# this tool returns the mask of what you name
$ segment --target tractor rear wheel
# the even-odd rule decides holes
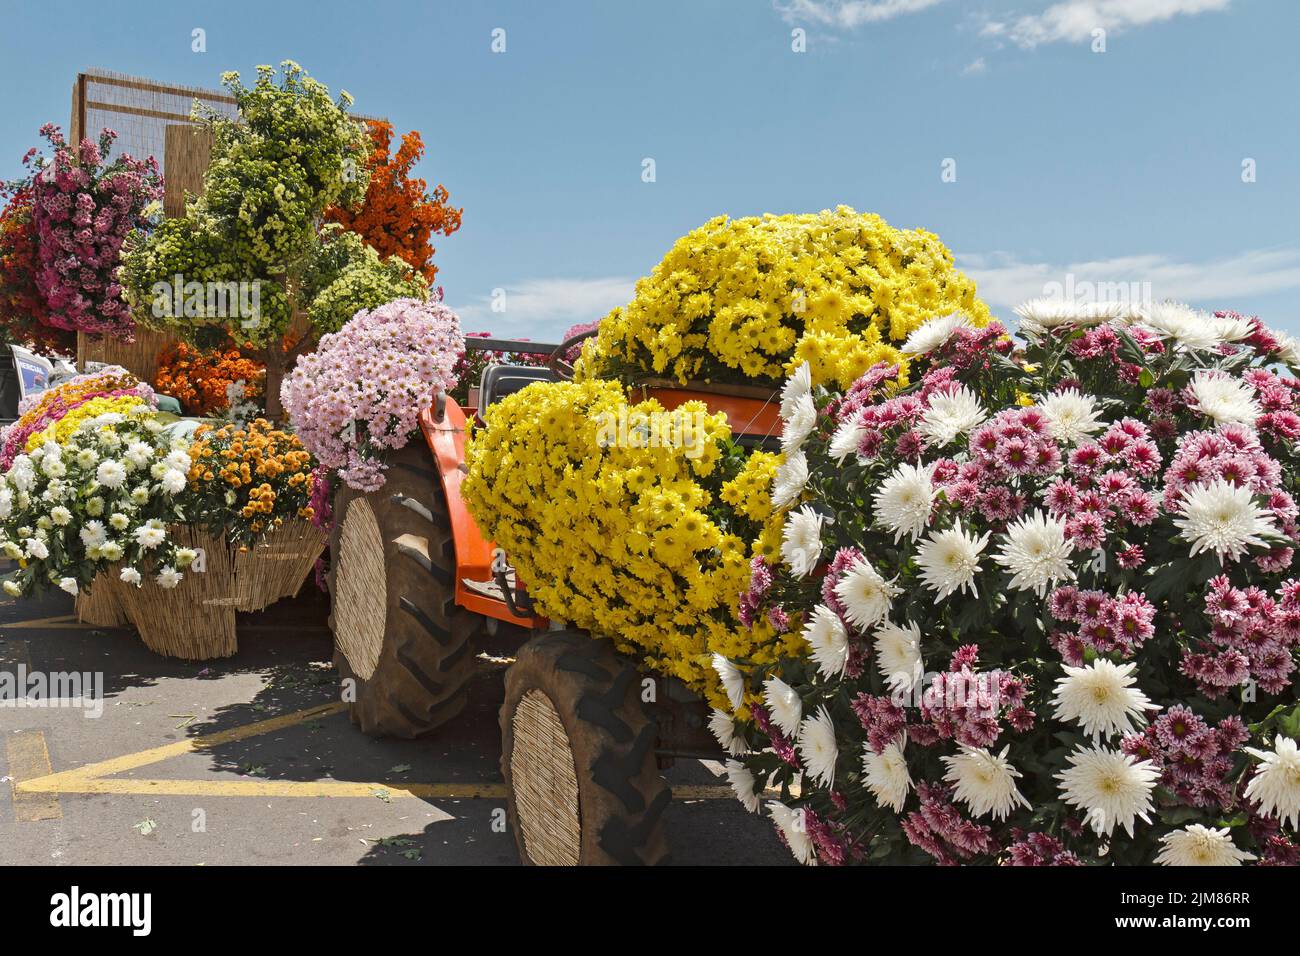
[[[505,699],[499,716],[503,738],[502,771],[508,789],[508,816],[523,862],[535,865],[654,865],[668,862],[669,852],[661,816],[672,795],[657,769],[655,751],[658,729],[642,701],[639,673],[607,642],[581,632],[558,631],[543,634],[522,647],[506,676]]]
[[[367,735],[411,738],[429,732],[457,715],[465,707],[468,684],[475,671],[475,639],[483,620],[454,603],[456,563],[451,523],[440,481],[427,446],[418,438],[389,456],[385,485],[376,492],[362,493],[342,486],[334,502],[335,526],[331,535],[331,624],[335,637],[335,663],[344,681],[351,680],[350,712],[353,721]]]

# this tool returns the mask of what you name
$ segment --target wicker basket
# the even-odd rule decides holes
[[[326,532],[310,522],[294,518],[265,535],[249,548],[234,553],[235,608],[240,611],[259,611],[283,598],[296,596],[301,587],[311,573],[327,542]]]
[[[139,588],[127,586],[122,589],[126,612],[147,648],[161,655],[191,660],[205,660],[232,656],[237,650],[235,622],[235,578],[231,553],[226,541],[192,526],[169,526],[168,535],[180,546],[204,550],[205,571],[186,571],[180,585],[164,590],[150,575]]]
[[[79,591],[75,600],[75,611],[78,621],[100,627],[124,627],[130,624],[124,604],[123,592],[126,586],[118,580],[119,567],[115,565],[98,573],[89,585]]]

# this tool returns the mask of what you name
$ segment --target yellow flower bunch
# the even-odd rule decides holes
[[[82,422],[106,414],[113,413],[126,415],[134,408],[145,405],[145,400],[137,395],[125,395],[111,398],[99,397],[89,399],[56,421],[52,422],[42,430],[31,434],[26,441],[25,450],[29,452],[51,440],[60,445],[66,444],[70,437],[76,433]]]
[[[782,460],[780,455],[759,451],[751,453],[738,475],[723,484],[720,495],[722,501],[733,508],[735,512],[757,523],[765,523],[773,513],[771,491],[777,470]]]
[[[845,388],[878,361],[897,363],[906,375],[906,361],[894,346],[929,318],[961,310],[979,327],[991,319],[986,305],[976,297],[975,283],[953,267],[952,255],[935,234],[922,230],[898,230],[879,217],[843,206],[816,214],[774,215],[736,219],[719,216],[680,239],[651,274],[638,282],[632,302],[606,315],[594,344],[586,349],[579,364],[579,378],[616,378],[630,382],[648,377],[777,384],[804,360],[810,363],[815,383]]]
[[[777,635],[765,624],[750,630],[740,625],[735,608],[749,578],[750,547],[720,515],[713,486],[758,488],[771,455],[727,482],[718,466],[731,435],[724,414],[710,415],[702,402],[689,402],[670,414],[653,400],[629,405],[623,385],[609,381],[538,383],[502,400],[487,412],[487,427],[474,433],[467,449],[468,474],[461,491],[481,530],[503,548],[542,614],[613,639],[621,650],[637,655],[650,669],[679,678],[721,706],[725,700],[710,663],[713,652],[768,663],[793,650],[798,635]],[[675,428],[656,428],[664,419],[695,426],[691,442],[656,440]]]

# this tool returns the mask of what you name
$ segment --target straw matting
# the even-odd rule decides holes
[[[236,609],[240,611],[259,611],[283,598],[295,596],[310,575],[327,542],[325,531],[305,520],[293,519],[264,535],[246,550],[236,551],[234,558],[236,593]]]
[[[115,565],[97,574],[89,585],[80,589],[75,600],[75,611],[78,621],[100,627],[121,627],[129,624],[121,592],[124,587],[117,578],[119,566]]]
[[[180,525],[168,527],[168,535],[179,547],[204,548],[206,569],[202,572],[186,571],[181,582],[171,590],[160,587],[151,573],[139,587],[125,587],[122,591],[127,612],[146,647],[158,654],[190,660],[204,660],[231,656],[237,651],[235,622],[233,561],[226,542],[193,526]]]
[[[364,681],[374,673],[382,649],[386,623],[387,596],[384,543],[374,511],[367,498],[358,497],[348,504],[340,536],[338,564],[333,572],[335,581],[333,613],[336,644],[357,676]]]
[[[575,763],[564,727],[550,698],[539,689],[531,689],[522,696],[512,717],[513,741],[511,756],[511,782],[519,825],[528,857],[534,864],[575,866],[579,863],[581,846],[580,806]]]

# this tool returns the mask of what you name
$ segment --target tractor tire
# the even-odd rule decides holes
[[[428,733],[456,716],[465,707],[468,685],[476,669],[475,639],[482,627],[482,619],[454,603],[456,564],[450,517],[429,450],[419,438],[389,456],[385,486],[373,493],[360,493],[343,485],[334,502],[335,525],[331,535],[330,624],[335,636],[334,661],[343,681],[353,680],[349,707],[352,720],[366,735],[412,738]]]
[[[505,699],[499,716],[503,740],[501,768],[508,790],[507,814],[523,862],[532,865],[660,865],[668,862],[669,852],[662,816],[672,793],[657,769],[655,747],[659,729],[641,700],[639,673],[605,641],[574,630],[544,633],[521,648],[505,679]]]

